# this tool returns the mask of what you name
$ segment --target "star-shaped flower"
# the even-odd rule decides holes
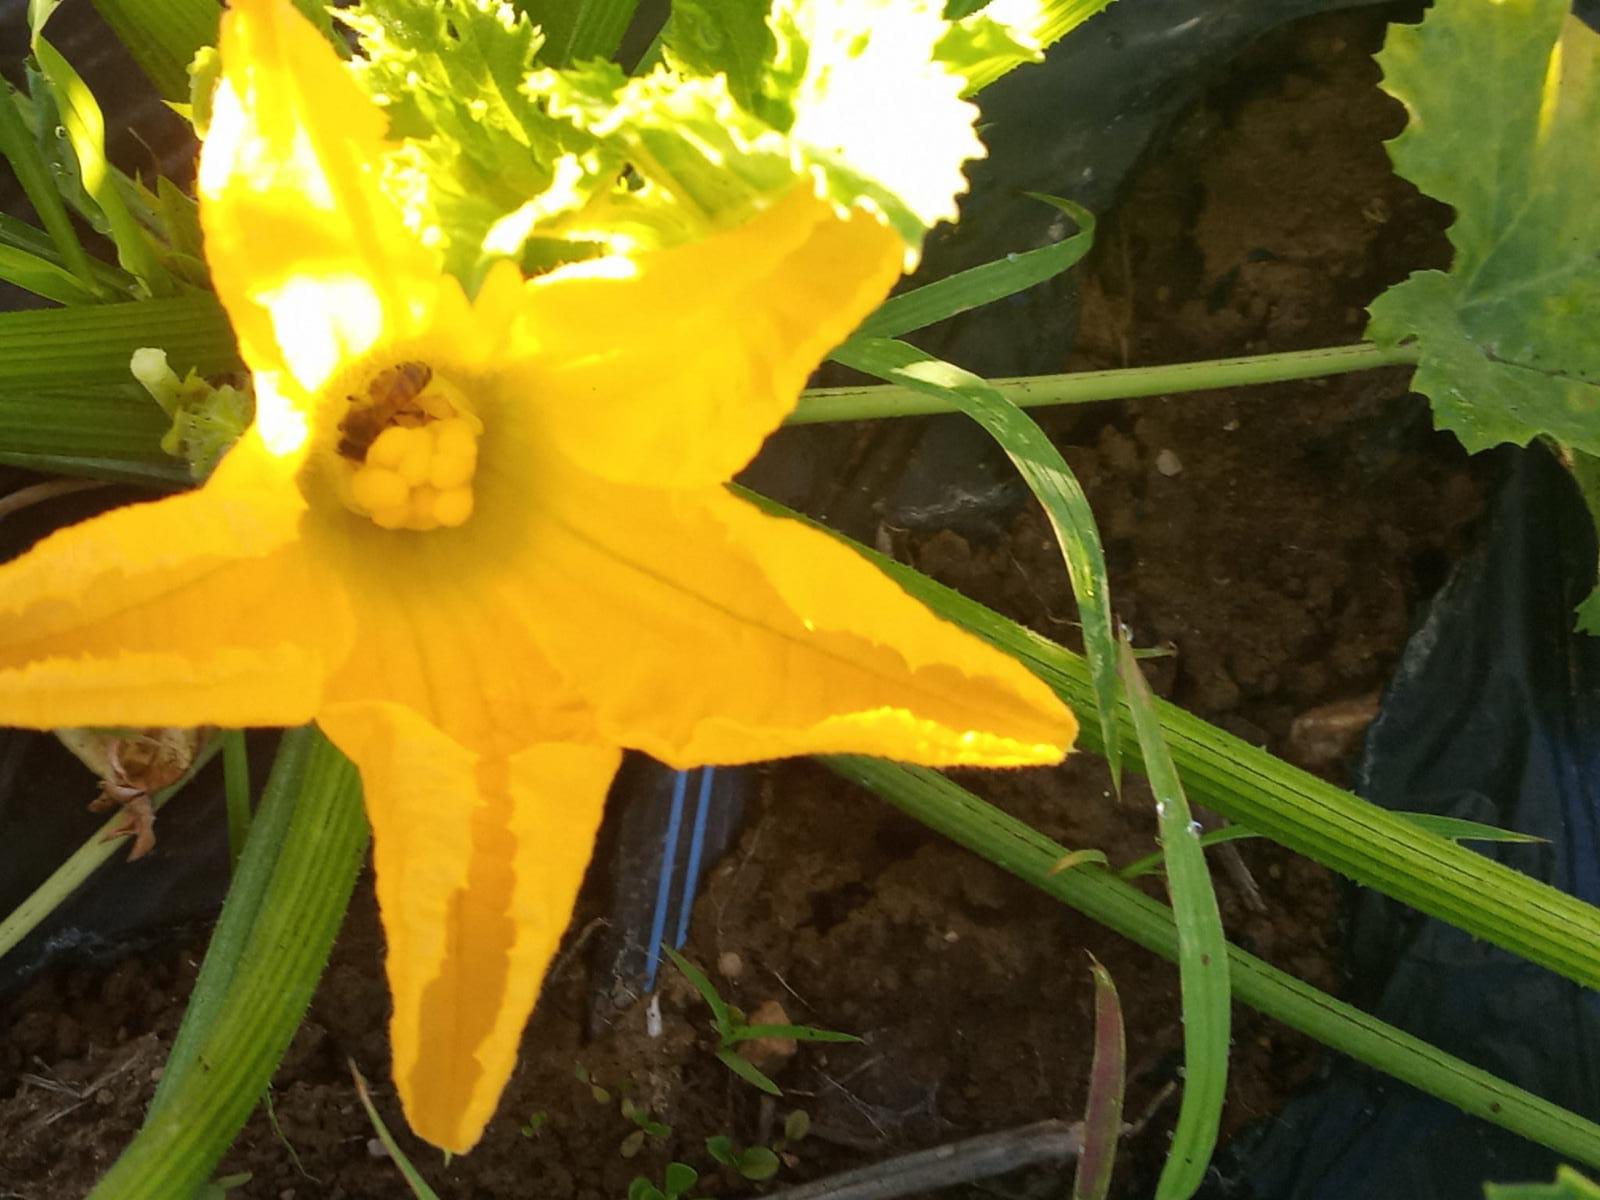
[[[209,268],[255,380],[257,421],[197,491],[118,510],[50,537],[0,572],[0,721],[20,725],[289,725],[313,719],[359,767],[370,819],[392,997],[394,1074],[411,1124],[423,1137],[458,1152],[476,1142],[513,1067],[520,1034],[572,908],[623,746],[677,765],[737,763],[808,752],[861,752],[934,765],[1017,765],[1058,761],[1076,733],[1071,713],[1026,669],[923,608],[869,564],[822,532],[764,514],[723,487],[792,408],[810,370],[885,294],[901,271],[906,244],[876,216],[820,200],[805,179],[742,224],[683,246],[569,265],[529,280],[502,263],[470,301],[380,187],[386,120],[289,0],[236,0],[221,26],[222,74],[198,178]]]

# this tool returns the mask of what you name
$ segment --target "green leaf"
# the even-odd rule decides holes
[[[738,1153],[731,1138],[725,1135],[715,1135],[706,1138],[705,1143],[706,1149],[713,1159],[724,1165],[733,1166],[737,1163]]]
[[[96,290],[96,284],[90,260],[77,235],[48,164],[29,128],[17,94],[9,84],[0,80],[0,151],[10,164],[30,203],[52,239],[64,265],[89,289]]]
[[[1034,197],[1057,208],[1075,222],[1079,232],[1060,241],[1025,252],[1015,253],[892,297],[866,318],[853,336],[894,338],[1015,294],[1062,273],[1078,262],[1092,248],[1095,226],[1094,214],[1068,200],[1034,193]]]
[[[396,1165],[416,1200],[440,1200],[436,1194],[409,1160],[390,1132],[373,1105],[366,1082],[352,1060],[348,1063],[355,1082],[358,1097],[383,1146]]]
[[[1123,1133],[1122,1122],[1126,1069],[1125,1027],[1117,991],[1110,973],[1091,955],[1091,966],[1095,987],[1094,1047],[1083,1121],[1083,1145],[1074,1178],[1072,1200],[1105,1200],[1111,1184],[1118,1144]]]
[[[1121,643],[1120,672],[1156,807],[1177,936],[1184,1033],[1185,1066],[1183,1096],[1171,1146],[1156,1189],[1157,1200],[1187,1200],[1200,1186],[1215,1147],[1226,1089],[1230,1040],[1230,988],[1226,942],[1208,868],[1188,801],[1165,744],[1152,695],[1125,636]]]
[[[886,339],[859,337],[832,352],[833,360],[881,379],[948,400],[982,426],[1004,450],[1043,507],[1062,550],[1082,621],[1085,644],[1095,683],[1096,706],[1104,750],[1115,780],[1120,787],[1121,745],[1114,716],[1117,650],[1103,549],[1087,497],[1065,460],[1032,418],[981,379],[909,345]]]
[[[188,66],[200,48],[216,43],[221,7],[217,0],[94,0],[94,5],[139,66],[155,84],[163,99],[180,104],[189,100]]]
[[[1578,485],[1597,531],[1600,536],[1600,457],[1569,449],[1564,457]],[[1600,636],[1600,581],[1578,608],[1576,629],[1594,636]]]
[[[221,375],[241,369],[230,326],[214,296],[197,294],[166,299],[49,310],[0,314],[0,395],[35,388],[123,387],[132,380],[130,365],[133,353],[145,345],[166,349],[172,367],[182,374],[192,368],[202,375]]]
[[[780,1159],[770,1148],[763,1146],[754,1146],[745,1150],[739,1157],[737,1169],[743,1177],[754,1182],[766,1181],[776,1175],[780,1167]]]
[[[1471,452],[1507,441],[1521,445],[1543,432],[1589,454],[1600,453],[1600,340],[1593,335],[1600,294],[1600,146],[1600,37],[1569,14],[1567,0],[1459,0],[1435,5],[1419,26],[1393,26],[1381,55],[1385,89],[1407,105],[1409,126],[1388,145],[1397,170],[1426,193],[1457,209],[1449,235],[1456,254],[1450,271],[1421,271],[1387,291],[1372,304],[1368,337],[1383,346],[1415,338],[1421,353],[1413,385],[1432,400],[1436,424],[1454,432]]]
[[[1018,66],[1041,60],[1044,49],[1081,23],[1110,5],[1111,0],[997,0],[987,5],[963,4],[955,14],[952,26],[939,45],[939,58],[968,79],[966,94],[974,94]]]
[[[685,1163],[673,1161],[665,1168],[663,1180],[666,1193],[672,1197],[680,1196],[694,1186],[699,1178],[699,1173],[692,1167]]]
[[[700,969],[671,947],[663,943],[662,950],[685,977],[696,989],[711,1009],[714,1023],[720,1037],[727,1038],[734,1032],[734,1024],[727,1005],[708,978]]]
[[[1486,1200],[1600,1200],[1600,1187],[1571,1168],[1564,1166],[1559,1168],[1554,1182],[1549,1184],[1507,1184],[1487,1183],[1484,1188]]]
[[[668,59],[684,73],[703,76],[725,75],[730,94],[738,105],[752,112],[758,111],[759,93],[765,70],[773,55],[775,42],[767,23],[768,0],[673,0],[670,18],[662,36]]]
[[[1398,816],[1427,831],[1455,841],[1471,840],[1504,843],[1539,843],[1547,840],[1536,836],[1500,828],[1468,820],[1423,813],[1395,812]],[[1231,825],[1204,833],[1200,839],[1202,847],[1208,849],[1221,844],[1260,837],[1255,831],[1241,825]],[[1158,852],[1133,861],[1118,871],[1119,877],[1129,880],[1141,877],[1159,869],[1162,864],[1162,854]]]
[[[967,81],[937,59],[936,48],[949,29],[937,0],[774,0],[769,23],[775,38],[774,60],[763,87],[762,117],[791,138],[798,163],[812,170],[828,196],[842,206],[859,205],[877,209],[915,252],[927,228],[957,216],[957,197],[967,189],[962,164],[985,153],[975,131],[977,109],[961,98]]]
[[[735,1074],[761,1091],[774,1096],[781,1096],[782,1092],[774,1082],[750,1062],[731,1048],[723,1047],[716,1052],[716,1057]]]
[[[614,55],[632,19],[638,0],[518,0],[518,7],[544,33],[545,47],[540,60],[552,66],[564,66],[596,59],[608,59]]]
[[[172,295],[174,283],[161,264],[146,233],[133,216],[118,188],[117,178],[104,157],[104,121],[97,102],[77,73],[46,39],[36,40],[35,55],[54,95],[86,189],[104,215],[122,266],[142,281],[153,296]]]
[[[35,254],[0,243],[0,279],[34,294],[65,304],[84,304],[96,302],[100,297],[69,271]]]
[[[61,4],[63,0],[29,0],[28,7],[28,22],[32,41],[36,44],[45,24],[53,13]]]
[[[785,1024],[781,1025],[740,1025],[730,1035],[729,1042],[736,1042],[766,1038],[791,1039],[797,1041],[836,1043],[859,1043],[864,1040],[856,1035],[806,1026]]]

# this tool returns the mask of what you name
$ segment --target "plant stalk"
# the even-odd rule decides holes
[[[1381,348],[1365,344],[1166,365],[990,380],[990,385],[1021,408],[1085,403],[1307,379],[1385,367],[1416,365],[1417,353],[1415,347]],[[835,421],[876,419],[958,412],[955,404],[904,386],[860,386],[808,389],[786,423],[793,425]]]

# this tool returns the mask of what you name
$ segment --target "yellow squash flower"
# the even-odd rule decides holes
[[[0,571],[0,722],[18,725],[290,725],[313,719],[359,767],[373,831],[377,889],[386,937],[395,1078],[412,1128],[437,1145],[461,1152],[475,1144],[513,1067],[520,1035],[573,906],[623,746],[677,765],[738,763],[809,752],[863,752],[934,765],[1013,765],[1057,762],[1076,733],[1071,713],[1027,670],[926,609],[826,534],[761,513],[723,487],[792,408],[811,368],[882,299],[900,272],[905,244],[870,214],[840,215],[801,184],[742,225],[681,247],[572,265],[530,280],[502,264],[470,302],[378,185],[386,120],[289,0],[235,0],[220,33],[223,74],[198,174],[210,271],[255,379],[258,419],[199,490],[118,510],[56,534]]]

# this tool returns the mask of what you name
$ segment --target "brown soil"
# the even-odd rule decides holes
[[[496,1200],[534,1195],[619,1200],[635,1173],[659,1174],[673,1156],[703,1169],[703,1196],[761,1191],[713,1168],[703,1139],[724,1132],[744,1143],[771,1142],[795,1108],[812,1117],[812,1135],[789,1148],[780,1182],[802,1180],[918,1147],[1082,1110],[1090,1044],[1090,953],[1112,970],[1127,1008],[1131,1115],[1154,1109],[1148,1128],[1125,1148],[1120,1183],[1132,1195],[1159,1164],[1172,1114],[1182,1039],[1174,970],[806,763],[777,764],[761,776],[748,829],[702,893],[687,953],[746,1011],[777,999],[793,1020],[861,1033],[865,1045],[807,1046],[774,1071],[786,1094],[775,1106],[732,1076],[708,1051],[706,1009],[679,977],[664,974],[660,1037],[647,1037],[642,1003],[594,1038],[585,1036],[589,976],[582,953],[557,968],[526,1038],[520,1067],[479,1150],[447,1164],[402,1133],[402,1142],[442,1197]],[[1439,579],[1480,499],[1480,486],[1451,442],[1431,434],[1400,373],[1374,373],[1318,382],[1054,412],[1044,418],[1089,492],[1105,535],[1118,611],[1141,643],[1174,649],[1150,667],[1160,691],[1275,751],[1315,752],[1289,738],[1297,714],[1375,692],[1398,654],[1414,604]],[[1369,13],[1317,19],[1266,41],[1167,140],[1105,231],[1087,282],[1075,368],[1171,361],[1354,341],[1365,302],[1385,284],[1444,256],[1441,213],[1390,174],[1379,141],[1399,130],[1400,112],[1375,89],[1379,18]],[[41,977],[0,1014],[0,1196],[44,1200],[81,1195],[135,1132],[204,949],[200,933],[186,947],[105,970],[65,969]],[[403,1188],[357,1104],[345,1063],[352,1057],[376,1087],[385,1120],[404,1128],[387,1083],[380,935],[365,881],[309,1016],[273,1084],[276,1130],[259,1110],[221,1168],[252,1175],[235,1195],[264,1199],[397,1197]],[[1002,538],[888,534],[908,560],[1050,635],[1071,640],[1073,608],[1046,524],[1031,510]],[[1263,843],[1241,849],[1266,898],[1266,913],[1251,912],[1225,877],[1218,889],[1230,935],[1269,960],[1323,987],[1334,987],[1335,887],[1320,869]],[[1122,863],[1153,847],[1154,814],[1139,780],[1115,803],[1101,762],[1080,756],[1057,770],[964,779],[1067,846],[1097,846]],[[1315,1047],[1240,1008],[1224,1134],[1272,1113],[1314,1070]],[[634,1126],[618,1110],[624,1092],[673,1129],[630,1159],[620,1149]],[[1042,1195],[1050,1174],[1008,1180],[1003,1195]],[[602,899],[593,883],[573,929],[595,920]],[[574,1075],[579,1063],[612,1094],[602,1103]]]

